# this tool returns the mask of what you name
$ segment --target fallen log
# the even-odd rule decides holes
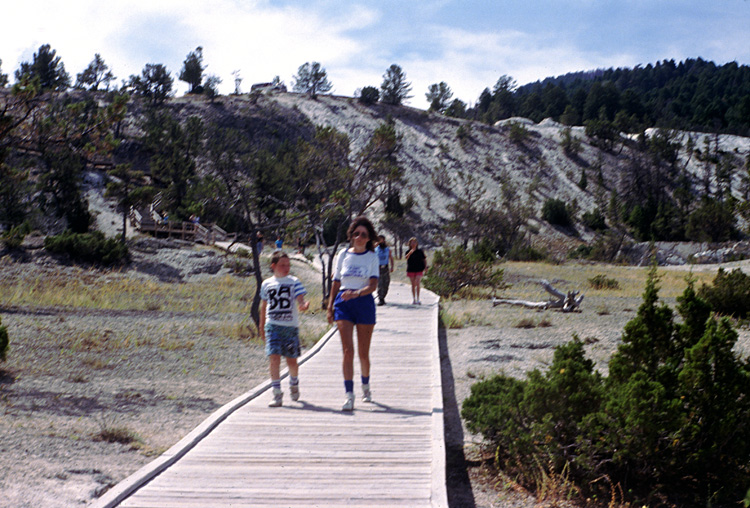
[[[545,301],[532,301],[512,299],[501,299],[493,297],[493,307],[503,304],[523,306],[523,307],[539,309],[558,308],[563,312],[572,312],[577,310],[584,298],[584,295],[579,295],[579,291],[572,291],[565,293],[555,289],[547,280],[543,280],[539,282],[546,291],[556,298]]]

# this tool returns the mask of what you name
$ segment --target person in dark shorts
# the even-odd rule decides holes
[[[343,354],[342,367],[346,398],[341,410],[352,411],[354,407],[353,374],[354,351],[353,336],[356,328],[357,340],[357,349],[359,354],[363,395],[362,400],[367,403],[372,401],[370,386],[370,364],[369,353],[372,335],[375,324],[375,303],[373,295],[377,288],[379,273],[378,258],[374,251],[374,244],[377,239],[373,225],[366,217],[359,216],[351,224],[346,234],[350,242],[350,247],[337,253],[334,263],[333,279],[327,313],[329,323],[336,322],[342,344]]]
[[[418,243],[417,238],[413,237],[408,241],[409,249],[405,256],[407,263],[407,275],[411,282],[411,288],[413,299],[412,303],[417,305],[421,304],[420,298],[421,280],[428,266],[425,253],[418,247]]]

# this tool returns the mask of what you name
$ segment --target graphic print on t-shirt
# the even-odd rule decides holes
[[[345,277],[359,277],[366,278],[367,274],[366,275],[365,267],[348,265],[349,266],[345,266],[345,270],[342,275]]]
[[[289,284],[281,284],[268,290],[268,295],[267,312],[271,320],[278,322],[293,321],[293,302],[294,298],[292,294],[293,285]]]

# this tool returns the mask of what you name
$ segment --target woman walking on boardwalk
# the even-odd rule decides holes
[[[353,376],[354,347],[353,336],[356,329],[358,351],[361,369],[361,377],[364,402],[371,402],[369,349],[375,324],[375,302],[372,294],[376,291],[379,274],[379,262],[373,246],[377,240],[373,224],[365,217],[361,216],[354,219],[347,231],[350,247],[339,252],[335,259],[332,285],[327,312],[329,323],[336,322],[342,344],[343,354],[342,366],[346,396],[342,411],[353,411],[354,405]]]
[[[409,249],[405,256],[407,263],[407,275],[411,282],[411,288],[413,299],[413,304],[421,304],[420,298],[421,280],[427,267],[427,262],[425,253],[418,247],[418,243],[417,238],[413,237],[408,241]]]

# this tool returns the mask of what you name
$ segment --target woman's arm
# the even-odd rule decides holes
[[[374,293],[377,289],[378,285],[378,278],[370,277],[368,284],[365,288],[362,288],[354,293],[357,293],[356,297],[363,296]]]
[[[333,322],[334,313],[333,309],[336,296],[340,290],[341,282],[337,280],[334,280],[331,287],[329,301],[327,308],[327,318],[329,324]]]
[[[342,295],[342,300],[346,301],[361,297],[370,294],[374,293],[377,289],[378,278],[372,276],[369,280],[368,285],[358,290],[345,290]]]

